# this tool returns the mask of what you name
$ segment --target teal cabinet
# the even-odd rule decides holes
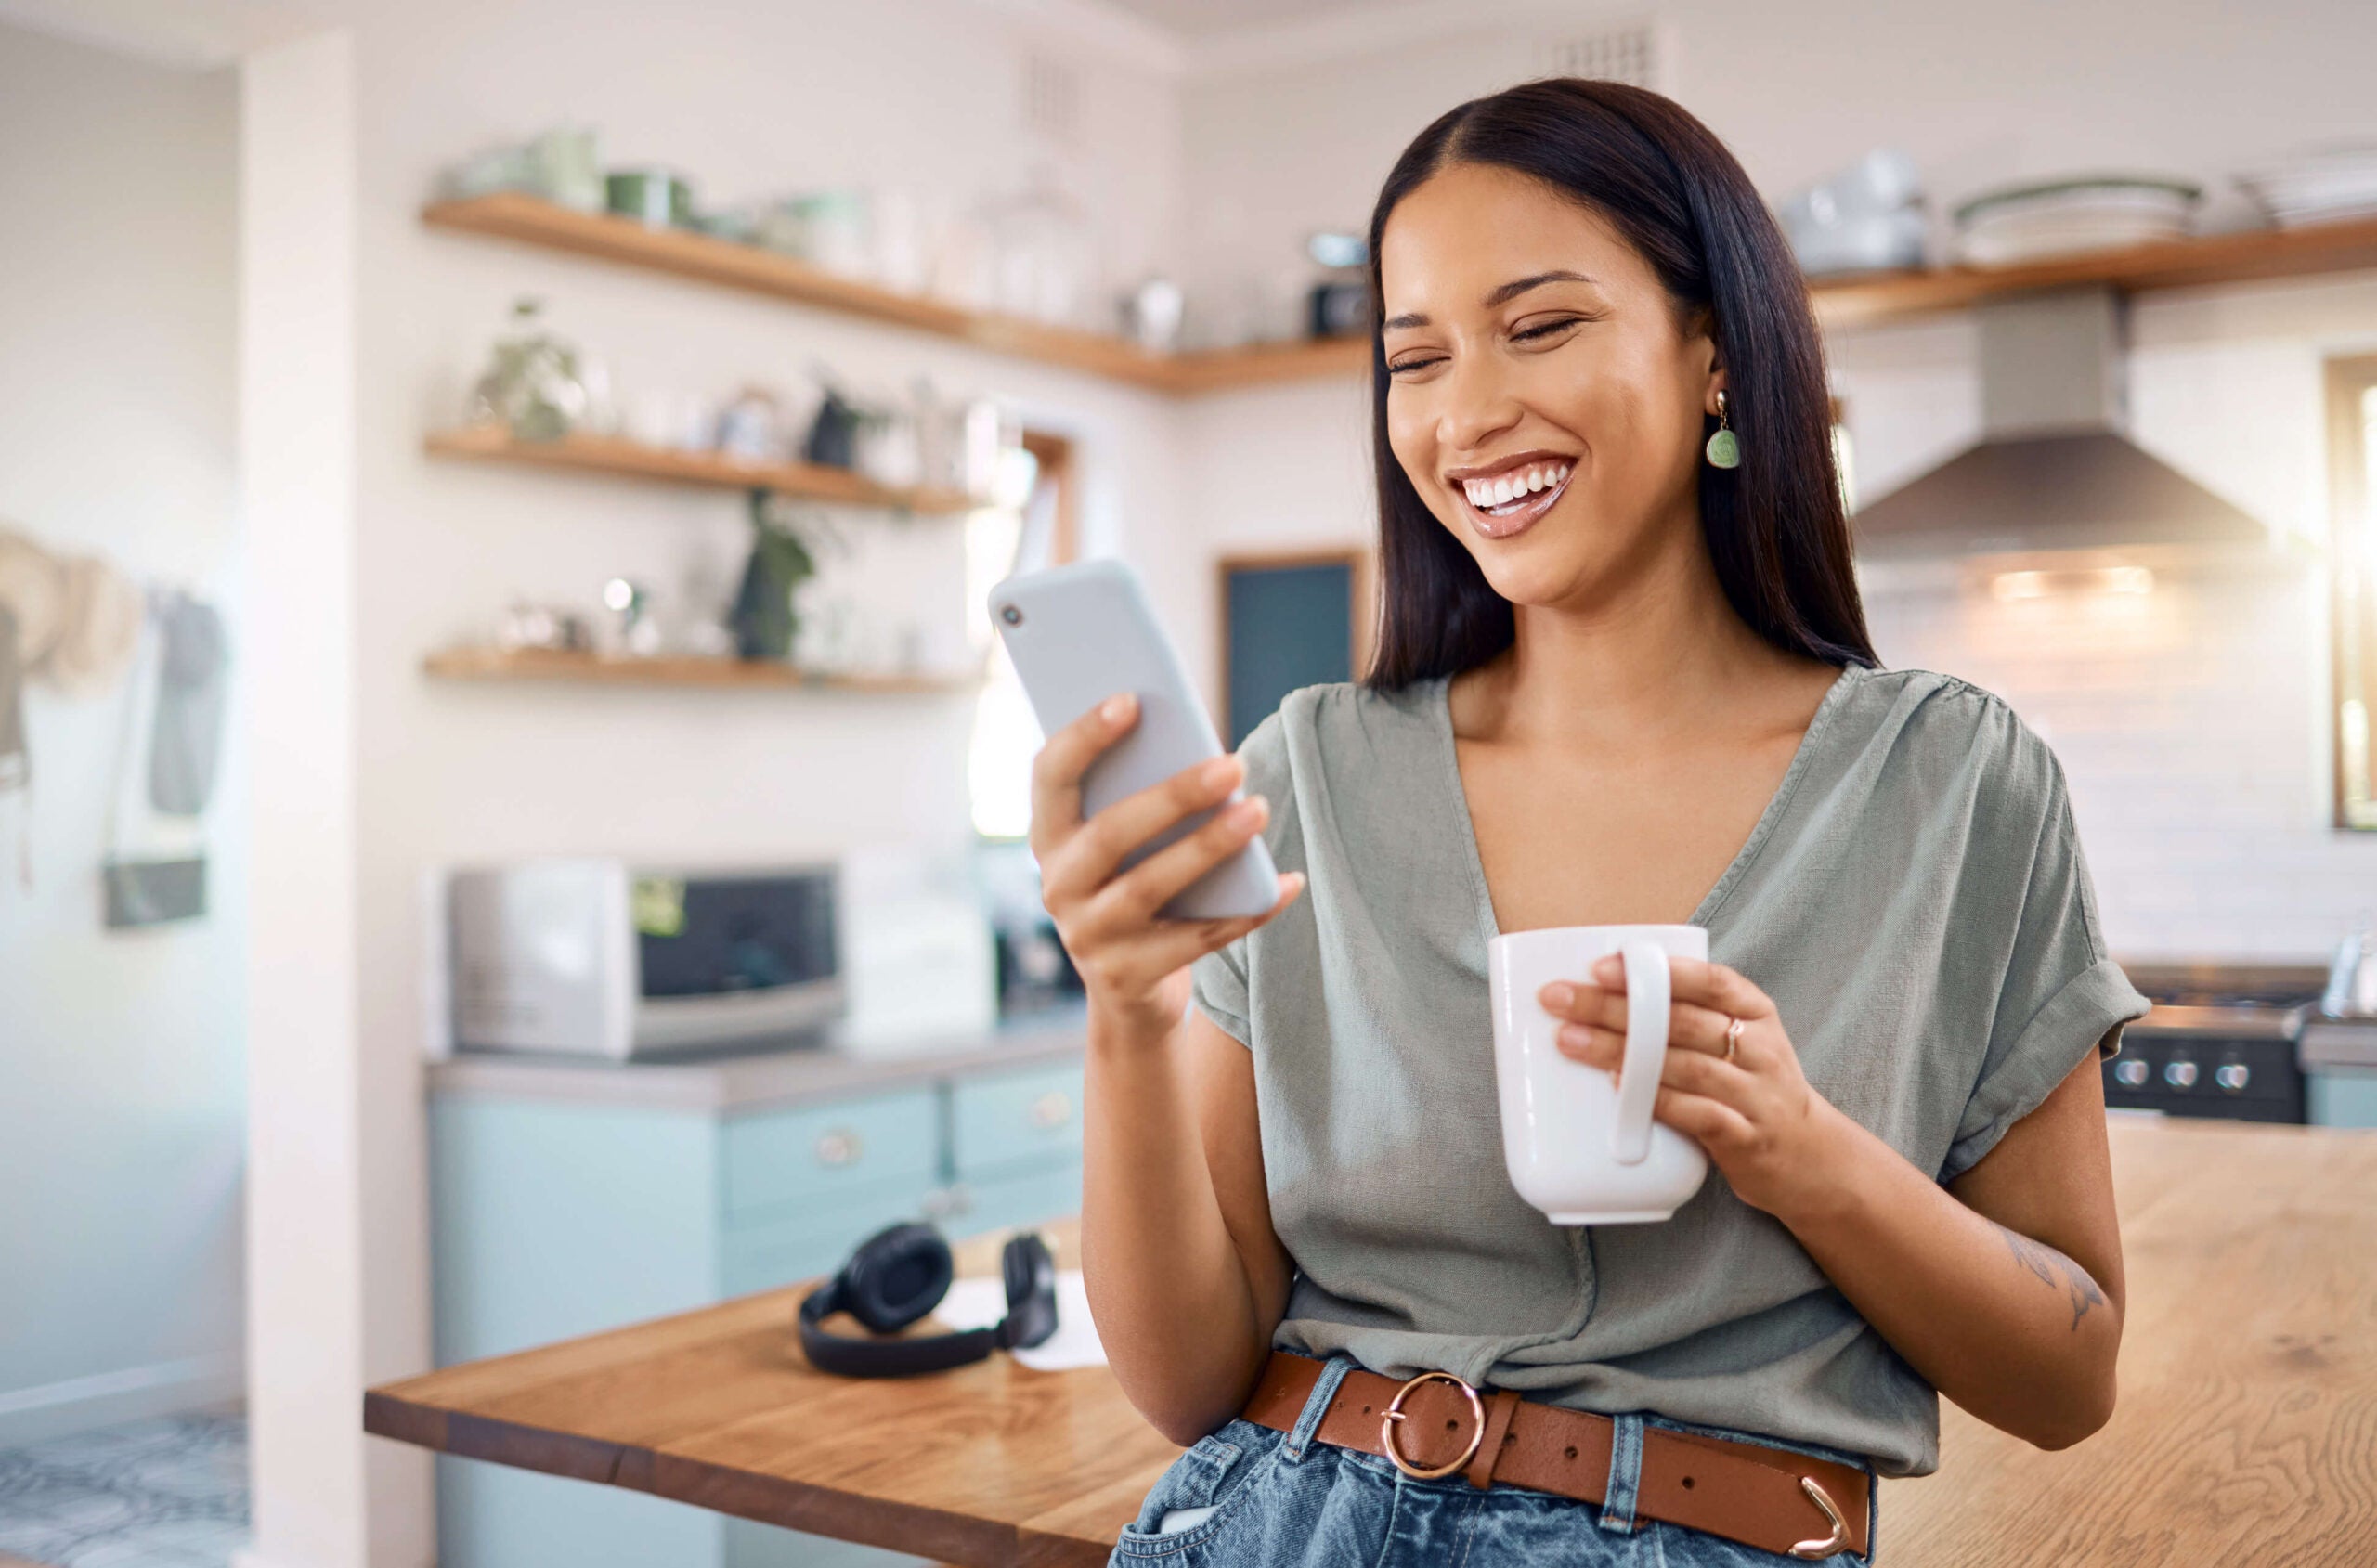
[[[2338,1068],[2306,1073],[2306,1104],[2309,1121],[2314,1125],[2377,1130],[2377,1069]]]
[[[951,1153],[955,1172],[961,1177],[1053,1160],[1079,1160],[1083,1145],[1082,1071],[1078,1064],[1068,1063],[966,1079],[952,1085]]]
[[[1078,1212],[1081,1203],[1082,1069],[1077,1061],[959,1080],[951,1086],[950,1145],[952,1185],[943,1198],[953,1230],[976,1231],[1031,1224]]]
[[[747,1225],[800,1215],[830,1213],[837,1205],[890,1187],[918,1192],[936,1183],[942,1167],[935,1090],[915,1089],[861,1099],[734,1118],[726,1121],[721,1141],[724,1213],[731,1224]]]
[[[828,1274],[866,1236],[894,1222],[930,1216],[955,1236],[1073,1213],[1080,1204],[1081,1069],[1077,1056],[1034,1065],[921,1077],[912,1067],[900,1085],[786,1104],[688,1106],[506,1094],[438,1093],[429,1112],[435,1349],[439,1365],[504,1354]],[[622,1490],[450,1458],[438,1459],[439,1564],[451,1568],[886,1568],[924,1561],[797,1534]]]

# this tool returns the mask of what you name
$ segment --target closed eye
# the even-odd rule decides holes
[[[1579,317],[1570,317],[1531,326],[1513,333],[1513,342],[1526,342],[1544,339],[1579,325],[1586,318]]]

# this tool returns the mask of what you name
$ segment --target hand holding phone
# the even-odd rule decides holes
[[[1242,766],[1225,752],[1134,574],[1118,563],[1095,561],[1009,579],[994,590],[990,610],[1048,740],[1034,765],[1033,847],[1042,867],[1044,897],[1069,951],[1094,989],[1108,970],[1125,990],[1152,991],[1186,965],[1264,923],[1292,898],[1303,878],[1279,876],[1260,836],[1269,804],[1239,798]]]

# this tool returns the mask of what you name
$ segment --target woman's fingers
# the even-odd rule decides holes
[[[1588,985],[1565,987],[1565,1004],[1548,1009],[1573,1026],[1610,1029],[1623,1034],[1630,1017],[1624,993]],[[1725,1033],[1732,1020],[1728,1016],[1700,1006],[1679,1003],[1671,1007],[1669,1045],[1722,1055],[1725,1048]],[[1547,992],[1565,989],[1557,986],[1547,988]]]
[[[1032,775],[1033,813],[1030,843],[1035,857],[1043,859],[1080,823],[1080,779],[1096,758],[1130,730],[1137,716],[1137,700],[1133,693],[1122,692],[1048,736],[1033,761]]]
[[[1171,899],[1241,849],[1259,834],[1269,819],[1268,802],[1258,795],[1215,810],[1208,821],[1111,880],[1093,895],[1084,919],[1095,926],[1111,920],[1137,924],[1155,919]]]
[[[1106,886],[1131,853],[1186,817],[1224,803],[1243,778],[1243,765],[1237,757],[1226,755],[1197,764],[1097,812],[1042,857],[1044,891],[1054,897],[1085,898]]]
[[[1709,1149],[1724,1148],[1754,1142],[1757,1134],[1750,1121],[1738,1110],[1715,1099],[1663,1086],[1654,1101],[1653,1119],[1685,1134]]]
[[[1675,958],[1671,960],[1671,992],[1675,1002],[1694,1004],[1721,1015],[1747,1019],[1762,1018],[1775,1013],[1774,1005],[1765,992],[1736,971],[1725,965],[1695,959]]]
[[[1727,966],[1684,958],[1670,959],[1672,1007],[1669,1027],[1669,1045],[1724,1055],[1728,1031],[1736,1018],[1749,1025],[1773,1015],[1773,1004],[1759,988]],[[1596,963],[1591,979],[1580,982],[1556,982],[1544,988],[1539,1000],[1552,1014],[1576,1024],[1624,1031],[1629,1020],[1622,962],[1614,956]]]
[[[1750,1069],[1737,1062],[1726,1062],[1721,1055],[1689,1047],[1669,1046],[1660,1074],[1661,1084],[1689,1093],[1732,1098],[1748,1084]],[[1624,1062],[1625,1042],[1623,1031],[1570,1023],[1562,1027],[1557,1043],[1563,1054],[1617,1074]]]
[[[1098,956],[1088,962],[1105,966],[1099,979],[1123,986],[1152,982],[1267,924],[1292,902],[1306,884],[1303,874],[1292,873],[1279,876],[1279,895],[1271,908],[1261,914],[1220,919],[1147,924],[1134,934],[1097,933],[1082,946]],[[1102,944],[1093,940],[1099,935],[1107,936]]]

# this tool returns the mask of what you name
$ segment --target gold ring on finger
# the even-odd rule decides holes
[[[1728,1063],[1734,1062],[1746,1022],[1740,1017],[1730,1017],[1725,1033],[1725,1046],[1722,1059]]]

